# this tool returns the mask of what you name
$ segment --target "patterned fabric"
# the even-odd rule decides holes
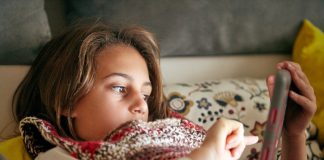
[[[44,120],[33,117],[27,117],[20,122],[20,129],[28,152],[35,158],[40,152],[44,152],[55,146],[58,146],[66,150],[74,157],[80,159],[174,159],[185,156],[202,143],[205,137],[206,131],[201,127],[185,119],[171,118],[149,122],[145,122],[137,120],[126,123],[108,135],[105,141],[92,141],[82,142],[60,136],[51,124]]]
[[[241,78],[243,79],[222,79],[211,81],[206,81],[195,83],[186,83],[168,84],[163,87],[170,107],[175,111],[181,114],[195,123],[202,126],[207,130],[219,117],[224,117],[242,122],[244,126],[246,135],[254,135],[259,137],[259,143],[247,147],[241,157],[242,160],[255,160],[259,159],[260,152],[263,140],[263,132],[265,129],[266,120],[268,115],[270,104],[270,100],[265,79]],[[323,158],[323,155],[316,140],[317,128],[312,124],[306,133],[308,138],[307,145],[308,159],[318,159]]]

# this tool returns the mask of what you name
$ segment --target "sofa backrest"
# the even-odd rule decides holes
[[[114,24],[118,23],[125,24],[133,23],[142,25],[156,34],[161,45],[162,52],[162,56],[185,56],[218,55],[249,54],[280,53],[290,54],[293,44],[303,20],[307,18],[321,28],[324,28],[324,0],[234,0],[164,0],[143,0],[139,1],[119,0],[99,0],[95,1],[83,0],[69,0],[67,3],[67,19],[69,24],[79,18],[99,17],[103,20]]]

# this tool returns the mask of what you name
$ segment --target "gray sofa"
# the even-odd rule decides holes
[[[33,0],[26,1],[22,0],[2,0],[0,6],[0,64],[30,64],[36,55],[38,50],[51,36],[55,36],[68,25],[72,24],[78,19],[99,19],[115,24],[138,24],[143,26],[155,33],[161,45],[162,52],[162,56],[166,57],[171,56],[224,55],[281,53],[286,54],[290,54],[293,43],[303,19],[307,18],[320,28],[324,28],[324,0],[247,0],[243,1],[239,0],[203,0],[199,1],[193,0],[179,0],[175,1],[171,0],[143,0],[139,1],[129,0]]]
[[[28,70],[30,65],[41,47],[52,37],[57,35],[70,25],[74,23],[79,23],[79,19],[88,20],[95,20],[99,19],[114,24],[137,24],[143,26],[155,34],[160,43],[162,59],[161,63],[163,75],[167,82],[179,81],[184,83],[178,84],[169,84],[165,86],[165,93],[170,102],[175,101],[175,104],[192,104],[184,107],[191,108],[191,112],[187,112],[187,117],[206,128],[214,122],[211,120],[205,123],[202,119],[211,116],[201,117],[203,113],[223,109],[225,116],[238,119],[238,111],[232,109],[244,108],[244,116],[239,120],[250,127],[245,131],[249,134],[258,134],[250,132],[255,129],[261,133],[266,119],[269,106],[269,98],[266,92],[265,75],[273,71],[272,67],[278,60],[290,58],[293,44],[303,20],[307,18],[320,28],[324,29],[324,0],[212,0],[112,0],[0,0],[0,118],[0,142],[11,136],[17,124],[13,120],[11,112],[11,98],[15,89]],[[308,129],[307,151],[310,159],[319,159],[324,156],[315,138],[317,133],[316,126]],[[235,106],[231,106],[232,102],[228,104],[227,110],[215,100],[228,100],[227,93],[236,93],[241,97]],[[243,159],[252,159],[257,157],[262,143],[256,145],[246,149]],[[263,94],[255,99],[249,99],[251,93],[261,90]],[[204,108],[199,105],[205,101],[212,103]],[[176,103],[176,100],[188,101],[188,103]],[[200,83],[186,83],[199,79]],[[210,78],[211,76],[225,78],[223,79]],[[224,79],[233,76],[238,79]],[[253,79],[241,79],[243,77],[248,77]],[[257,126],[255,122],[262,125]],[[207,80],[212,80],[209,84]],[[225,93],[225,97],[221,94]]]

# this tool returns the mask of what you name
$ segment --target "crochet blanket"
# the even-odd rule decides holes
[[[44,120],[34,117],[26,117],[21,121],[19,126],[26,148],[30,155],[34,158],[41,152],[45,152],[53,147],[58,146],[68,151],[70,155],[78,159],[174,159],[185,156],[190,153],[193,149],[199,147],[205,138],[206,132],[203,128],[185,119],[171,118],[149,122],[145,122],[137,120],[128,122],[124,124],[108,135],[106,140],[102,141],[77,141],[67,137],[60,136],[54,126]]]

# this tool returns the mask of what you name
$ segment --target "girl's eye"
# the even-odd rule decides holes
[[[126,94],[127,92],[126,87],[122,86],[113,86],[112,89],[114,91],[121,94]]]

